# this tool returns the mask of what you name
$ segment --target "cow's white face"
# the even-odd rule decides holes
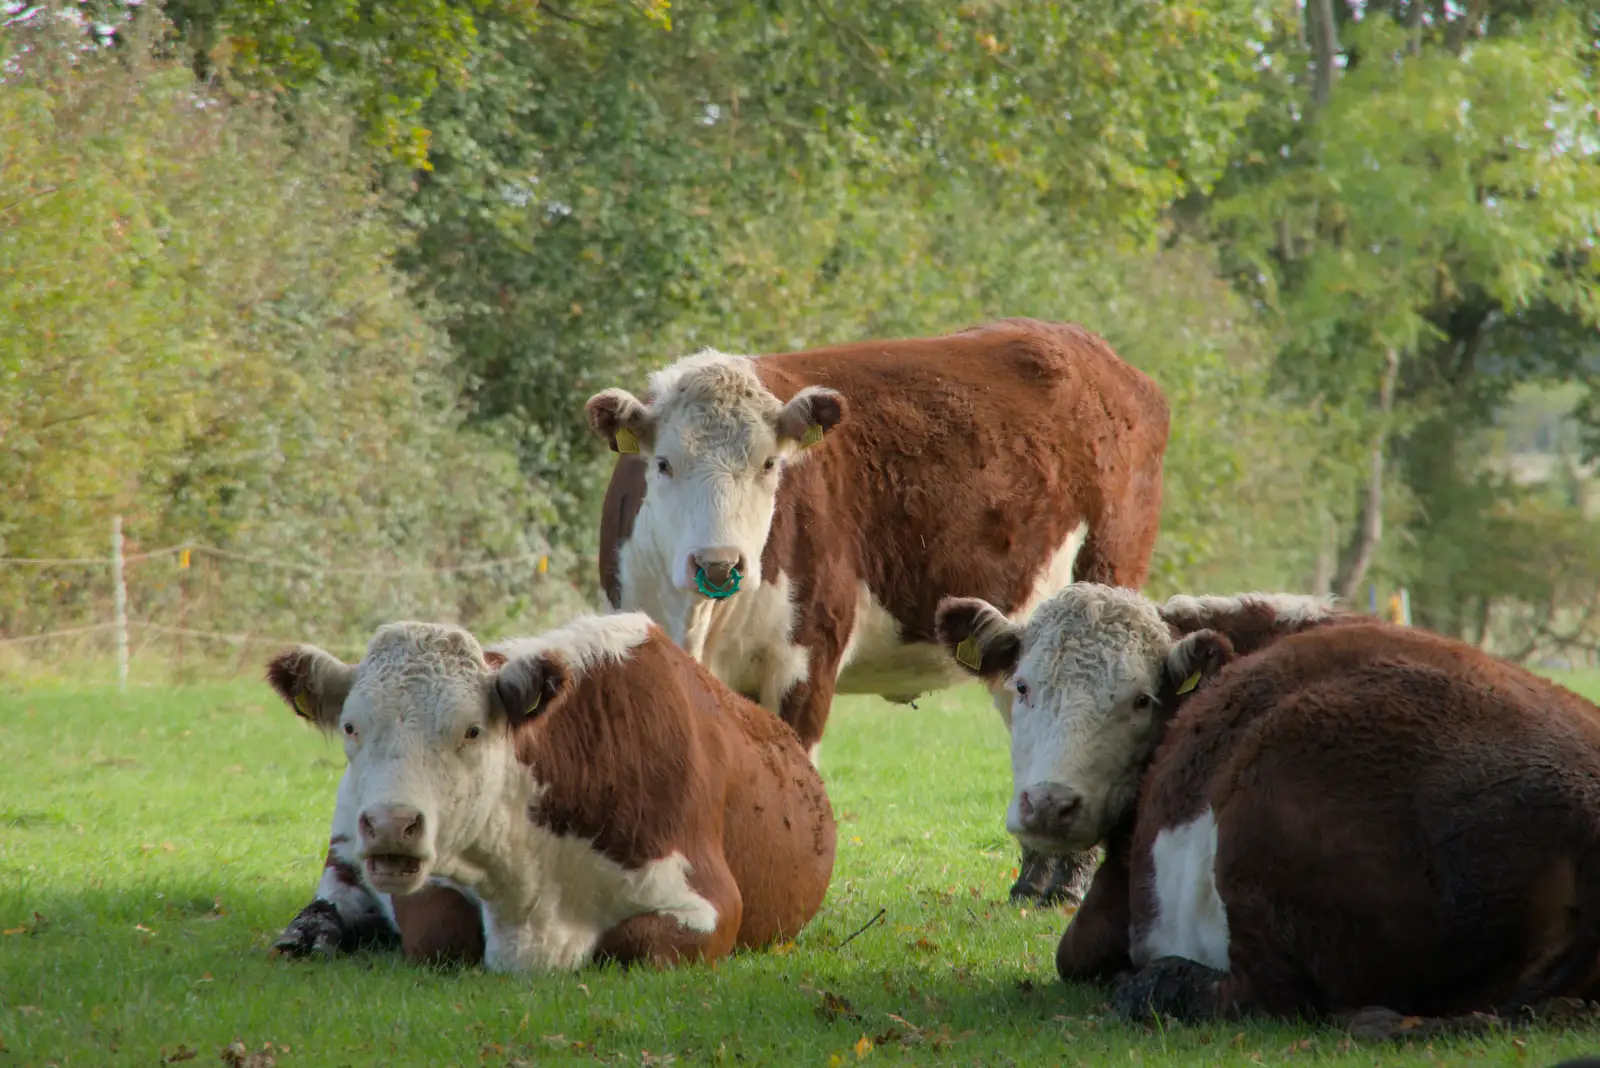
[[[665,557],[674,588],[705,594],[732,587],[732,569],[739,571],[738,589],[755,589],[762,583],[761,558],[770,530],[783,471],[839,424],[844,414],[843,397],[831,390],[811,386],[783,404],[760,382],[750,359],[708,352],[687,358],[650,377],[652,401],[648,406],[623,389],[609,389],[591,398],[585,409],[593,431],[621,453],[639,452],[649,464],[647,496],[634,525],[633,538],[648,540]]]
[[[1011,694],[1011,748],[1014,790],[1006,815],[1006,828],[1025,845],[1045,853],[1081,852],[1101,841],[1132,808],[1142,770],[1152,753],[1176,693],[1188,677],[1189,654],[1216,637],[1208,630],[1177,643],[1155,606],[1130,590],[1085,583],[1071,584],[1040,605],[1023,627],[1012,623],[994,607],[981,600],[949,598],[941,604],[937,621],[941,639],[964,667],[993,682],[1003,679]]]
[[[419,889],[429,874],[470,848],[507,795],[508,780],[517,773],[514,730],[560,689],[566,677],[559,661],[531,656],[491,668],[474,637],[456,627],[398,622],[378,629],[359,665],[349,665],[312,646],[302,646],[277,658],[269,667],[269,681],[300,715],[342,738],[348,763],[344,790],[358,817],[358,851],[374,889],[402,895]]]

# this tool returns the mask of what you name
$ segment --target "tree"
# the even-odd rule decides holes
[[[545,494],[518,473],[511,449],[486,434],[466,431],[448,344],[435,310],[415,298],[393,261],[401,239],[372,191],[373,174],[346,120],[306,109],[292,138],[269,106],[224,100],[199,88],[150,15],[126,26],[118,51],[84,44],[79,27],[42,14],[8,34],[0,93],[0,160],[8,179],[0,209],[0,441],[0,556],[103,556],[112,515],[146,548],[191,540],[311,568],[392,564],[396,569],[540,552],[549,511]],[[536,570],[531,558],[519,569],[487,571],[468,584],[439,580],[328,582],[311,569],[283,579],[234,567],[211,605],[213,627],[291,631],[307,617],[343,637],[403,611],[497,623],[526,609]],[[6,571],[0,631],[28,625],[26,614],[79,596],[78,578]]]
[[[1291,33],[1280,25],[1267,104],[1253,120],[1250,141],[1204,216],[1226,247],[1240,283],[1273,309],[1283,336],[1277,372],[1295,391],[1367,410],[1373,474],[1344,514],[1349,524],[1336,585],[1352,593],[1374,554],[1382,527],[1384,459],[1397,457],[1410,506],[1407,537],[1427,539],[1443,513],[1442,495],[1474,478],[1453,444],[1482,425],[1518,382],[1595,374],[1590,339],[1600,308],[1592,247],[1600,214],[1600,172],[1594,157],[1597,100],[1592,69],[1594,12],[1504,5],[1453,14],[1408,7],[1397,13],[1377,7],[1358,20],[1349,10],[1337,31],[1345,45],[1345,71],[1316,111],[1303,110],[1306,59]],[[1459,622],[1426,592],[1418,601],[1420,618],[1443,629],[1459,630]]]

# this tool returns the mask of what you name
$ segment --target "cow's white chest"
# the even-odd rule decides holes
[[[1217,828],[1213,811],[1208,807],[1199,817],[1181,826],[1163,829],[1157,836],[1150,856],[1156,912],[1140,937],[1134,937],[1131,956],[1136,967],[1165,956],[1179,956],[1225,972],[1229,962],[1229,934],[1226,910],[1216,887]]]

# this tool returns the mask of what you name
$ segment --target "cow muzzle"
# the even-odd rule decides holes
[[[420,887],[427,876],[426,869],[431,859],[427,841],[425,817],[419,809],[399,804],[379,804],[363,809],[358,822],[364,863],[368,879],[376,890],[392,894],[409,893]]]
[[[1025,845],[1044,853],[1064,853],[1086,848],[1079,840],[1084,836],[1082,826],[1085,807],[1081,796],[1069,788],[1058,783],[1037,783],[1019,791],[1008,814],[1007,829]]]
[[[747,570],[743,554],[736,549],[723,547],[694,550],[690,557],[690,570],[697,590],[704,597],[715,600],[727,598],[738,592],[741,581]]]

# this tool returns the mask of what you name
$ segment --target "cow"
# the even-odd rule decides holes
[[[823,783],[791,728],[725,687],[640,612],[580,616],[554,631],[481,648],[471,633],[454,626],[404,622],[379,627],[356,666],[306,644],[279,654],[268,666],[269,684],[299,715],[343,740],[348,764],[339,786],[327,864],[316,898],[285,931],[276,948],[289,956],[398,942],[412,959],[481,963],[493,971],[570,970],[597,959],[668,966],[794,937],[815,915],[832,876],[836,827]]]
[[[939,337],[869,342],[774,355],[744,356],[704,350],[652,374],[644,400],[616,387],[590,397],[585,412],[592,430],[619,456],[603,501],[599,559],[601,582],[612,607],[644,611],[727,684],[792,724],[815,761],[834,693],[878,694],[898,704],[966,680],[934,640],[933,610],[946,595],[982,597],[1020,621],[1046,596],[1076,577],[1138,588],[1145,580],[1157,530],[1170,414],[1155,382],[1119,358],[1102,338],[1075,324],[1009,319]],[[1092,857],[1046,859],[1025,854],[1014,900],[1074,897],[1092,866]],[[996,691],[994,703],[1009,724],[1009,697]]]
[[[1007,824],[1041,849],[1072,853],[1103,841],[1107,856],[1058,947],[1057,968],[1064,980],[1112,980],[1112,1003],[1124,1018],[1164,1015],[1192,1022],[1253,1013],[1284,1018],[1507,1015],[1555,996],[1591,997],[1600,985],[1600,709],[1562,687],[1456,640],[1296,599],[1222,598],[1170,613],[1131,591],[1084,583],[1061,591],[1020,628],[992,606],[961,600],[942,605],[939,630],[949,652],[966,642],[990,677],[1004,677],[1017,695],[1013,729],[1034,752],[1020,760]],[[1228,631],[1242,617],[1272,625]]]

